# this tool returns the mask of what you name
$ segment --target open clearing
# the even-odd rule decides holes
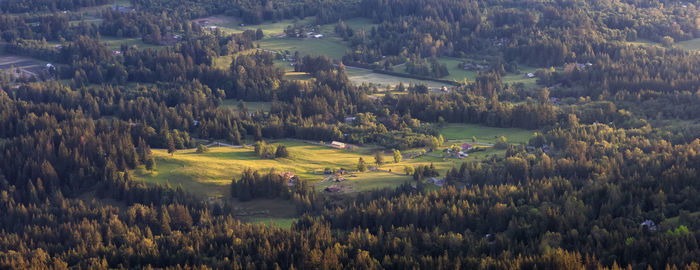
[[[155,49],[159,49],[167,46],[162,45],[158,45],[148,44],[144,43],[141,38],[126,38],[106,37],[102,37],[101,42],[107,47],[113,50],[120,50],[122,44],[127,44],[128,47],[134,47],[138,49],[144,49],[148,48]]]
[[[43,61],[27,57],[11,55],[4,54],[0,54],[0,70],[5,71],[11,72],[15,77],[23,76],[27,77],[36,76],[40,73],[45,70],[46,65],[48,62]],[[12,68],[14,70],[9,70]]]
[[[471,124],[448,124],[439,131],[442,133],[446,140],[471,141],[472,137],[476,137],[477,142],[486,143],[495,143],[498,137],[503,136],[507,138],[507,142],[512,144],[527,143],[533,136],[535,131],[516,128],[507,128],[489,127],[481,125]]]
[[[312,55],[319,56],[324,55],[332,59],[341,59],[348,48],[342,41],[332,38],[325,38],[317,39],[309,38],[305,39],[293,38],[288,38],[271,38],[265,39],[259,42],[261,48],[278,51],[288,51],[292,54],[297,51],[302,55]]]
[[[199,154],[194,149],[180,150],[171,156],[164,149],[152,150],[157,164],[156,172],[149,172],[142,168],[137,169],[134,174],[137,179],[151,183],[168,184],[174,187],[181,184],[184,189],[201,196],[224,196],[228,192],[232,177],[239,175],[245,168],[250,168],[263,171],[274,169],[278,172],[293,171],[303,179],[312,183],[317,183],[326,178],[322,173],[325,168],[343,168],[350,169],[355,168],[359,157],[365,159],[368,163],[373,161],[374,148],[363,147],[355,151],[341,150],[299,141],[284,141],[279,143],[286,145],[291,154],[289,158],[275,159],[260,159],[254,153],[252,147],[246,148],[216,147],[210,148],[210,152]],[[353,185],[352,192],[388,186],[397,186],[404,182],[409,177],[395,175],[384,172],[367,172],[358,174],[346,183]],[[317,186],[322,189],[330,182]],[[385,160],[391,160],[390,156],[386,154]]]
[[[249,112],[253,112],[258,111],[268,112],[270,110],[271,102],[249,102],[245,101],[246,107],[247,107]],[[238,110],[239,103],[243,101],[232,99],[227,99],[222,102],[221,106],[224,106],[232,109],[233,110]]]
[[[134,171],[136,179],[151,183],[168,184],[174,187],[180,185],[186,190],[203,197],[209,196],[226,197],[232,178],[238,176],[246,167],[265,172],[272,169],[278,172],[292,171],[311,184],[319,191],[334,183],[330,181],[323,181],[328,177],[322,173],[326,168],[336,169],[341,168],[354,170],[360,156],[371,166],[377,151],[383,151],[386,163],[380,169],[393,171],[371,171],[360,173],[354,173],[354,177],[346,177],[347,181],[340,183],[344,188],[342,193],[353,193],[388,187],[394,187],[411,180],[411,176],[402,175],[405,166],[428,165],[432,163],[443,173],[448,169],[469,160],[484,160],[494,155],[502,156],[505,150],[493,148],[487,145],[474,145],[484,151],[472,152],[469,157],[461,159],[445,158],[443,151],[435,151],[413,159],[405,159],[399,163],[393,163],[391,153],[375,147],[361,147],[356,150],[340,150],[321,145],[295,140],[287,140],[273,143],[286,145],[291,154],[289,158],[271,159],[260,159],[253,153],[253,148],[211,147],[210,152],[198,154],[195,149],[179,150],[172,156],[165,149],[152,150],[158,167],[154,172],[147,171],[141,167]],[[498,136],[505,136],[509,143],[525,143],[533,136],[533,131],[514,128],[497,128],[468,124],[449,124],[440,131],[449,140],[441,150],[458,141],[471,141],[472,136],[477,136],[477,142],[486,144],[495,143]],[[406,149],[405,155],[412,151]]]
[[[695,38],[697,39],[692,39],[690,40],[677,42],[676,44],[688,50],[696,50],[694,51],[700,50],[700,38]]]
[[[378,87],[383,88],[390,84],[393,88],[400,83],[402,83],[407,87],[411,84],[425,84],[431,88],[440,88],[446,85],[446,84],[438,82],[426,80],[421,80],[376,73],[367,70],[348,67],[346,67],[346,72],[349,80],[355,84],[361,84],[365,83],[368,84],[372,83],[376,85],[380,85],[384,87]]]

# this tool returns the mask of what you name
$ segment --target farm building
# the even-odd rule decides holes
[[[331,147],[339,149],[345,149],[347,147],[345,143],[340,142],[336,141],[332,141],[332,143],[330,145]]]

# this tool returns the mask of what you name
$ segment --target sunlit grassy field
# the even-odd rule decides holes
[[[210,152],[198,154],[194,149],[180,150],[173,155],[168,154],[166,150],[161,149],[153,151],[157,165],[155,172],[149,172],[142,168],[137,169],[134,173],[136,179],[152,183],[164,184],[168,183],[174,187],[180,184],[186,190],[202,196],[221,196],[228,193],[228,187],[233,177],[237,176],[246,168],[264,171],[274,169],[279,172],[288,171],[293,171],[303,179],[315,184],[327,177],[321,173],[326,168],[340,168],[355,169],[360,156],[369,163],[373,161],[374,148],[364,147],[356,151],[340,150],[299,141],[284,141],[280,143],[287,146],[290,153],[290,158],[270,159],[260,159],[254,153],[252,147],[246,148],[214,147],[210,148]],[[346,183],[354,185],[351,191],[358,191],[397,185],[401,184],[404,177],[382,172],[366,172],[358,174]],[[390,161],[388,154],[385,159]]]
[[[245,103],[247,107],[250,112],[258,111],[262,111],[266,112],[270,110],[271,102],[245,102]],[[240,100],[232,99],[227,99],[222,102],[222,106],[224,106],[230,108],[234,110],[238,110],[238,107],[241,101]]]
[[[324,55],[332,59],[341,59],[348,48],[346,44],[337,38],[330,37],[326,37],[319,39],[309,38],[305,39],[293,38],[288,38],[268,38],[259,42],[261,48],[278,51],[288,51],[292,54],[297,51],[302,55],[313,55],[317,56]]]
[[[507,142],[515,144],[522,143],[527,143],[531,137],[533,137],[535,131],[516,128],[507,128],[489,127],[481,125],[471,124],[448,124],[440,130],[441,134],[448,140],[461,140],[470,141],[475,135],[477,142],[488,143],[495,143],[498,137],[503,136],[507,138]]]
[[[407,87],[411,84],[425,84],[429,87],[434,88],[439,88],[446,85],[443,83],[426,80],[420,80],[377,73],[360,69],[346,68],[346,72],[350,81],[356,84],[360,84],[365,83],[369,84],[371,83],[381,85],[383,89],[388,85],[394,87],[400,83],[403,83]]]
[[[159,45],[147,44],[143,42],[141,38],[126,38],[106,37],[102,37],[100,41],[109,48],[113,50],[119,50],[122,44],[126,44],[130,47],[135,47],[138,49],[143,49],[147,48],[158,49],[166,47],[167,46]]]

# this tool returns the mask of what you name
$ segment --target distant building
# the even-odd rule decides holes
[[[474,147],[473,146],[467,143],[463,143],[461,146],[461,148],[463,151],[470,150]]]
[[[355,117],[346,117],[345,120],[346,123],[351,123],[357,118]]]
[[[336,141],[332,141],[331,145],[330,146],[334,148],[340,149],[344,149],[346,148],[346,144],[341,142]]]
[[[654,221],[650,220],[645,220],[645,221],[641,223],[641,227],[648,230],[648,231],[653,232],[658,230],[657,226]]]
[[[536,77],[534,73],[528,73],[524,75],[526,76],[524,77],[528,78],[532,78]]]

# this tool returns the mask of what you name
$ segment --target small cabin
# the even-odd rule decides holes
[[[346,144],[341,142],[336,141],[332,141],[332,143],[330,145],[331,147],[339,149],[344,149],[346,148]]]

